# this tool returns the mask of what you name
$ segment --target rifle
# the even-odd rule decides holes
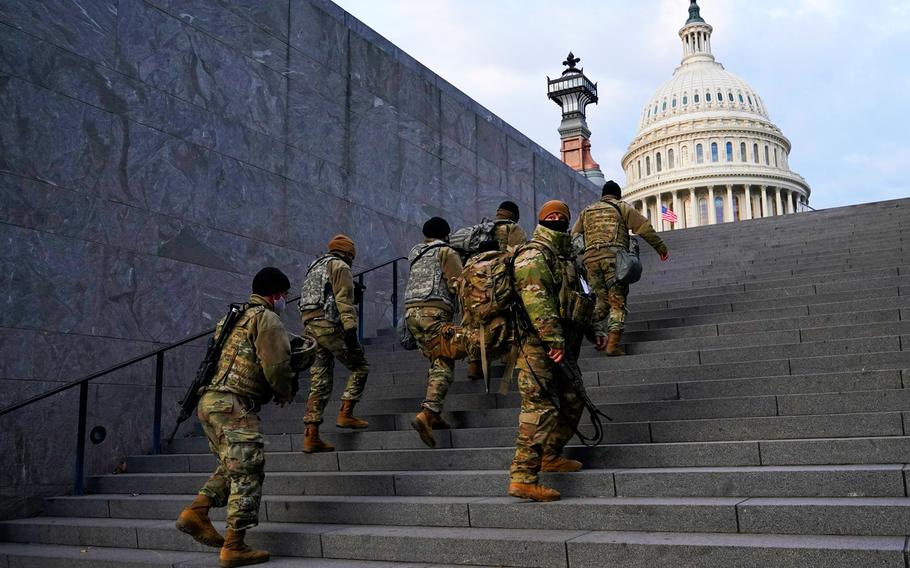
[[[230,333],[246,308],[246,304],[230,304],[230,309],[224,320],[219,334],[209,340],[204,358],[197,370],[195,378],[189,387],[179,405],[180,409],[174,429],[168,439],[168,443],[172,442],[180,425],[190,417],[195,410],[202,395],[203,389],[209,385],[214,377],[223,347]]]

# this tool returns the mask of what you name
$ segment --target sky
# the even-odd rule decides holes
[[[906,173],[910,164],[910,0],[700,0],[701,16],[713,27],[712,52],[727,70],[747,81],[762,97],[773,121],[791,141],[790,168],[805,177],[812,189],[810,206],[823,208],[910,196],[910,182]],[[671,77],[682,56],[678,31],[688,17],[688,0],[577,0],[568,3],[549,0],[335,0],[339,5],[543,147],[558,155],[560,109],[546,98],[546,78],[560,75],[567,52],[574,51],[587,76],[598,83],[599,104],[588,106],[587,118],[592,134],[592,152],[607,177],[626,183],[620,160],[637,130],[641,110],[657,88]]]

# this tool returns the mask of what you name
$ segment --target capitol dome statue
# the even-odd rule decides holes
[[[810,189],[806,181],[789,168],[788,157],[791,145],[778,127],[772,123],[762,99],[746,82],[725,70],[711,52],[711,28],[702,17],[696,0],[691,0],[688,19],[679,32],[683,48],[683,59],[671,79],[657,89],[642,111],[639,129],[621,162],[628,181],[622,197],[648,216],[659,230],[688,227],[793,213],[807,208]],[[679,220],[674,225],[662,219],[662,207],[675,212]]]

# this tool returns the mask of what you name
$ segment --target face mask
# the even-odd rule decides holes
[[[281,315],[284,311],[286,306],[286,299],[282,296],[275,300],[273,304],[274,310],[277,314]]]
[[[542,226],[555,231],[564,233],[568,231],[569,227],[569,221],[559,220],[544,220],[539,222]]]

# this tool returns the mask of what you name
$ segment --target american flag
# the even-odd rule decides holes
[[[667,221],[671,223],[678,223],[678,218],[677,214],[673,211],[662,205],[662,214],[661,216],[662,220]]]

